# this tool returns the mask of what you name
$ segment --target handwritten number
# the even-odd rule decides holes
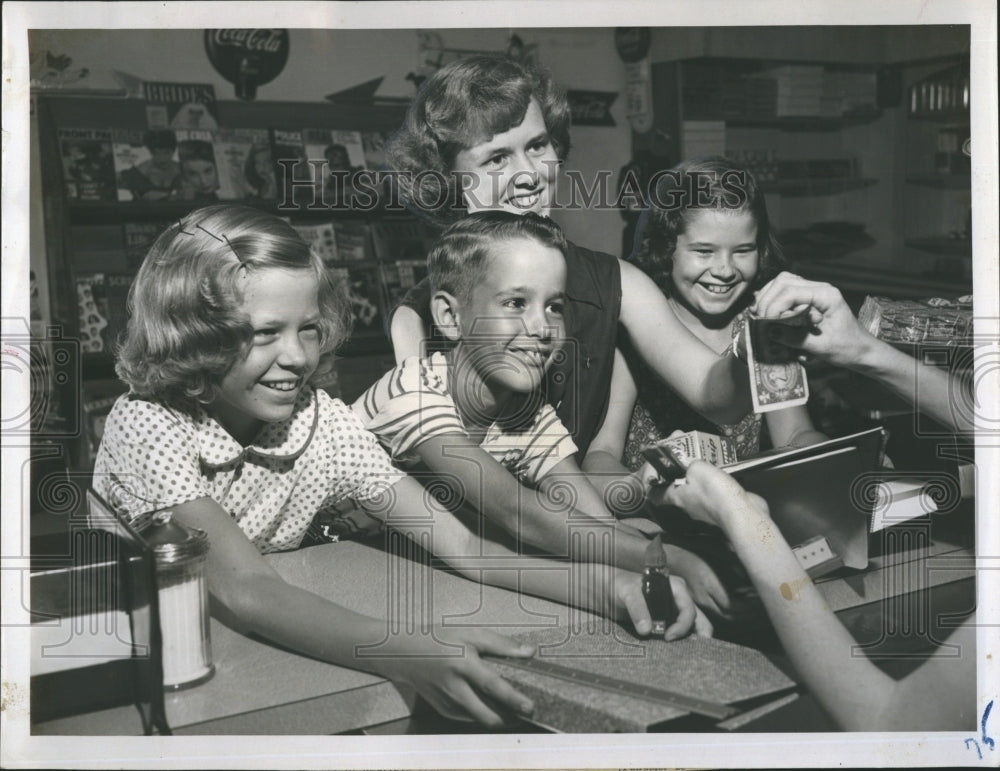
[[[981,738],[984,745],[988,746],[991,751],[995,750],[995,740],[987,734],[986,728],[988,719],[993,706],[993,699],[985,707],[981,720]],[[982,754],[979,742],[974,737],[968,737],[964,742],[967,749],[970,747],[970,742],[974,745],[978,755],[978,759],[982,760]]]

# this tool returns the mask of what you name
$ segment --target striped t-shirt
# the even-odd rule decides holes
[[[365,428],[375,434],[399,467],[411,468],[420,462],[415,449],[429,438],[450,435],[468,436],[448,386],[448,365],[443,353],[434,353],[430,358],[410,357],[371,386],[352,406]],[[536,484],[560,462],[576,453],[576,446],[552,406],[539,400],[539,409],[513,425],[491,424],[479,446],[524,483]]]

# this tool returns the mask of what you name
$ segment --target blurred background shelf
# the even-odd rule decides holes
[[[945,236],[935,236],[933,237],[907,238],[903,240],[905,246],[938,255],[972,258],[972,244],[970,238],[952,238]]]
[[[761,187],[765,193],[775,193],[789,197],[830,195],[857,190],[872,186],[879,182],[875,178],[857,178],[781,179],[762,183]]]
[[[969,190],[971,186],[971,174],[925,174],[927,175],[909,176],[906,181],[911,184],[940,189],[955,190]]]

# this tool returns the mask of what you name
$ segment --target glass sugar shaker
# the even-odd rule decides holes
[[[155,553],[162,646],[164,687],[170,691],[206,682],[215,673],[211,651],[207,581],[205,570],[209,541],[207,534],[199,529],[187,527],[173,520],[171,510],[164,510],[153,515],[151,523],[142,534]]]

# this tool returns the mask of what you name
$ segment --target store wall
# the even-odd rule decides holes
[[[651,38],[650,59],[655,62],[702,56],[759,58],[808,61],[847,61],[872,64],[947,56],[966,50],[968,46],[968,27],[960,25],[934,26],[913,25],[908,27],[862,25],[858,26],[827,26],[793,27],[788,26],[693,28],[669,27],[654,28]]]
[[[348,30],[292,29],[290,33],[290,58],[283,72],[273,82],[259,86],[257,100],[323,101],[325,95],[383,76],[378,96],[410,97],[415,89],[407,74],[420,72],[423,58],[416,30]],[[33,54],[46,50],[73,58],[72,69],[86,67],[90,74],[76,85],[98,89],[119,87],[113,69],[147,80],[212,83],[218,99],[234,99],[233,86],[212,69],[205,52],[201,30],[41,30],[32,32],[30,42]],[[447,50],[495,52],[505,50],[511,32],[516,32],[561,85],[572,88],[621,92],[624,82],[624,68],[615,51],[611,28],[570,30],[455,29],[428,31],[433,49],[445,48],[445,62],[456,55]],[[601,168],[616,172],[629,159],[630,135],[621,96],[612,105],[615,127],[577,127],[573,133],[573,149],[567,168],[579,169],[587,180],[593,179]],[[623,223],[616,211],[560,212],[555,215],[572,239],[591,248],[618,253]]]

